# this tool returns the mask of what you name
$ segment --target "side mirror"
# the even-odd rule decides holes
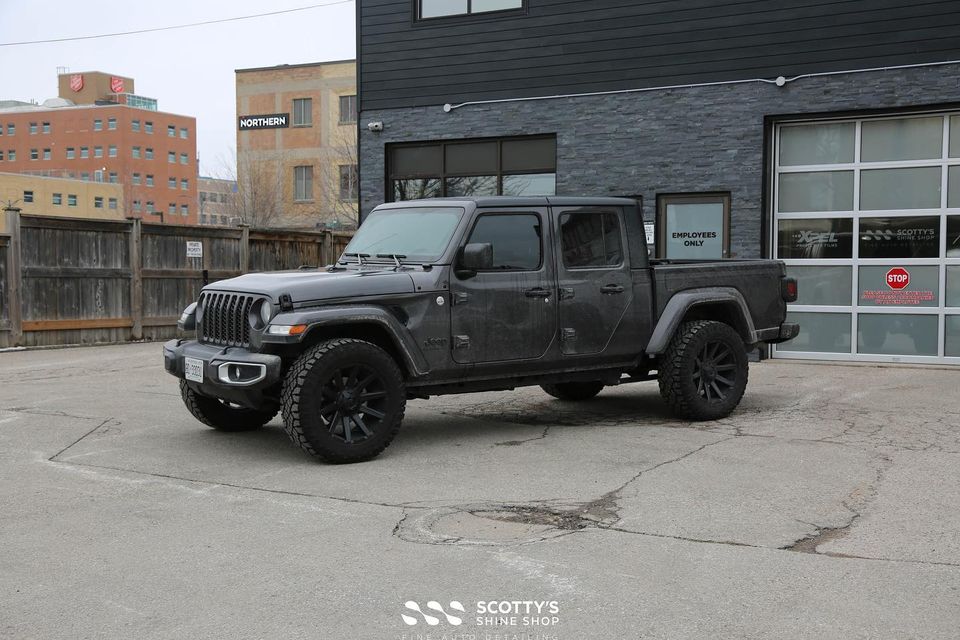
[[[473,243],[465,245],[463,249],[459,266],[462,270],[474,272],[486,270],[491,270],[493,267],[493,247],[491,243]]]

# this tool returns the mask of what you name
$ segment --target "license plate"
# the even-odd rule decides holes
[[[204,371],[204,361],[199,359],[186,357],[184,359],[184,366],[185,378],[190,381],[202,383],[204,379],[203,373]]]

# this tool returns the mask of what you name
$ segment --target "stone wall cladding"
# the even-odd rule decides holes
[[[385,147],[388,143],[518,135],[557,134],[557,195],[609,196],[642,195],[645,220],[654,218],[657,193],[728,191],[732,194],[731,249],[732,257],[760,257],[762,244],[764,117],[955,104],[960,105],[960,64],[801,78],[782,87],[762,82],[647,91],[638,93],[466,106],[446,114],[437,106],[362,112],[361,117],[360,157],[361,171],[361,210],[365,213],[385,200]],[[383,133],[368,132],[367,122],[383,121]]]

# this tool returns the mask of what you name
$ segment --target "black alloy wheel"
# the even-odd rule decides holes
[[[404,416],[406,395],[403,373],[391,355],[375,344],[354,338],[337,338],[322,342],[309,348],[292,364],[285,377],[281,397],[284,427],[293,442],[310,455],[330,463],[348,463],[368,460],[377,456],[389,445],[398,432]]]
[[[319,414],[329,434],[347,443],[361,442],[369,438],[385,418],[387,397],[386,385],[382,377],[373,368],[363,365],[356,365],[345,369],[337,369],[321,388],[322,400]]]
[[[695,357],[692,377],[697,389],[698,395],[709,403],[723,402],[736,386],[736,382],[738,365],[732,349],[724,342],[717,340],[705,342],[699,355]]]
[[[743,396],[748,381],[749,369],[745,346],[741,337],[732,326],[718,321],[698,320],[684,323],[679,327],[665,352],[659,356],[658,375],[660,393],[675,414],[682,419],[699,421],[720,419],[727,416],[737,407]]]

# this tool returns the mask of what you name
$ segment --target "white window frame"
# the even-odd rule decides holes
[[[834,313],[849,314],[851,318],[850,351],[841,353],[789,351],[789,345],[773,345],[772,357],[811,360],[881,362],[927,364],[960,364],[960,357],[945,356],[946,317],[960,315],[960,307],[946,307],[946,267],[960,265],[960,258],[946,258],[947,217],[960,216],[960,207],[948,208],[948,168],[960,166],[960,158],[949,158],[950,117],[960,115],[960,111],[931,111],[892,114],[875,117],[815,118],[784,121],[775,124],[772,138],[771,207],[770,243],[772,256],[778,259],[778,229],[780,220],[851,218],[853,222],[852,253],[849,259],[782,259],[788,266],[848,266],[851,270],[851,293],[849,305],[810,305],[790,304],[787,309],[792,312]],[[861,162],[861,134],[863,121],[896,120],[942,116],[941,156],[935,159],[871,162]],[[916,167],[939,167],[941,171],[940,207],[929,209],[860,210],[860,179],[862,170],[890,168],[912,168]],[[940,258],[859,258],[859,236],[860,220],[864,218],[890,218],[895,217],[938,217],[940,221]],[[939,266],[939,298],[937,306],[914,307],[859,306],[859,271],[862,266],[880,265],[885,266],[893,264],[900,266]],[[858,317],[862,314],[880,314],[936,316],[938,321],[938,348],[936,356],[866,354],[858,352]],[[853,206],[851,211],[803,212],[779,213],[779,175],[787,173],[802,173],[820,171],[848,171],[854,171]],[[853,163],[780,166],[780,133],[785,127],[827,123],[853,123],[855,127]]]

